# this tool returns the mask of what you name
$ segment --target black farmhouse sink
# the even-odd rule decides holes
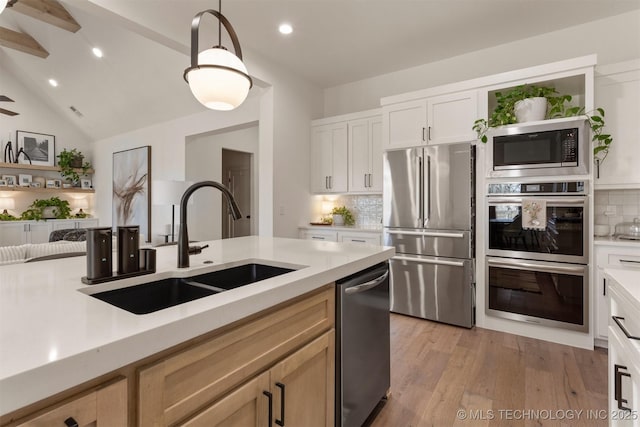
[[[252,263],[186,278],[170,278],[128,287],[90,294],[93,297],[135,314],[146,314],[228,290],[236,288],[296,270],[287,268],[275,267],[267,265]]]

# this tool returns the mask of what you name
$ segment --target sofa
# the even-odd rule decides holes
[[[15,246],[10,246],[0,247],[0,266],[3,265],[37,261],[66,256],[79,256],[86,255],[86,241],[55,241],[55,242],[32,244],[26,244]]]

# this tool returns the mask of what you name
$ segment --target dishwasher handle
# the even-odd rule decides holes
[[[372,280],[356,286],[348,287],[344,290],[345,294],[350,295],[367,291],[379,285],[385,281],[388,278],[389,272],[388,269],[384,274]]]

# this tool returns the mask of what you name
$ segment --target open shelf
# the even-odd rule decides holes
[[[90,194],[95,193],[95,189],[83,189],[78,187],[64,188],[37,188],[29,187],[15,186],[11,187],[7,186],[8,187],[0,187],[0,192],[14,192],[37,193],[88,193]]]
[[[61,170],[59,166],[48,166],[36,165],[13,163],[8,163],[0,162],[0,169],[12,169],[45,171],[49,171],[58,172]],[[94,169],[88,169],[86,174],[92,174],[95,172]],[[79,168],[74,169],[81,173],[83,169]]]

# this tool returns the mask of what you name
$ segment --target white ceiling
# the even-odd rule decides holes
[[[247,62],[254,52],[293,71],[319,87],[325,88],[447,58],[622,13],[640,8],[640,0],[224,0],[221,11],[230,21],[238,35]],[[218,9],[218,1],[188,0],[60,0],[83,28],[75,35],[8,9],[0,15],[0,25],[25,32],[37,39],[51,55],[43,59],[0,47],[0,65],[6,65],[26,84],[42,94],[46,102],[70,118],[91,138],[98,139],[117,133],[201,111],[201,106],[192,98],[181,72],[188,66],[190,23],[195,13],[207,9]],[[201,46],[215,44],[216,22],[212,16],[206,15],[201,28]],[[294,33],[285,37],[276,31],[283,20],[293,24]],[[106,52],[102,61],[92,57],[90,50],[96,44]],[[53,89],[45,82],[53,76],[60,81],[60,87]],[[84,114],[81,119],[69,110],[71,105]],[[1,93],[10,96],[10,91],[2,87]]]

